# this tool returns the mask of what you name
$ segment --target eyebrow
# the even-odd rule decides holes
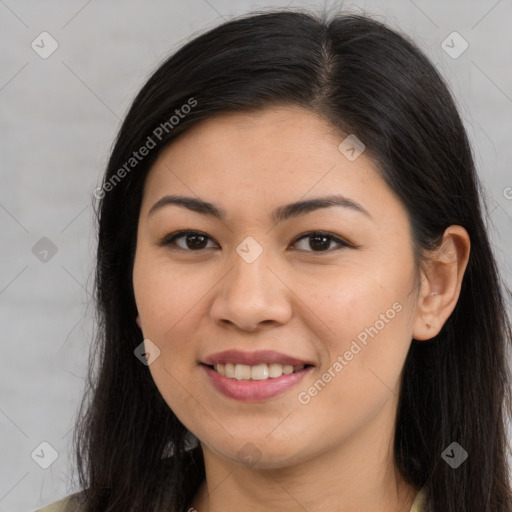
[[[347,208],[363,214],[368,217],[372,218],[368,211],[359,203],[342,195],[329,195],[296,202],[277,207],[271,214],[272,221],[277,224],[286,220],[297,217],[322,208],[326,208],[335,206]],[[148,216],[166,206],[173,205],[183,207],[198,213],[215,217],[221,220],[226,219],[226,211],[217,205],[197,198],[177,195],[166,195],[157,201],[148,212]]]

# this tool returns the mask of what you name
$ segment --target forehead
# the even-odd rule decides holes
[[[223,113],[207,119],[200,122],[179,137],[180,145],[187,146],[198,144],[236,144],[240,150],[258,149],[262,148],[298,152],[319,149],[319,143],[334,144],[343,137],[334,126],[309,110],[296,106],[277,106],[257,110],[231,113]],[[276,146],[276,139],[285,145]],[[306,146],[298,144],[306,142]]]
[[[377,171],[372,161],[363,154],[353,162],[349,162],[337,148],[347,135],[342,134],[326,121],[308,110],[293,106],[268,108],[256,111],[223,114],[201,121],[183,133],[160,154],[150,173],[161,178],[173,170],[177,172],[186,168],[188,177],[211,174],[214,168],[216,178],[221,178],[228,172],[232,178],[241,178],[245,169],[249,172],[251,180],[255,182],[259,179],[267,178],[265,170],[271,169],[273,177],[277,178],[286,174],[296,176],[301,172],[320,176],[335,165],[347,167],[361,171],[365,168]]]
[[[268,209],[274,206],[316,196],[337,193],[354,198],[358,202],[396,203],[397,199],[382,178],[376,165],[364,152],[352,161],[338,147],[347,137],[325,120],[310,111],[297,107],[277,107],[257,111],[223,114],[200,122],[182,134],[159,155],[146,180],[143,207],[147,210],[166,193],[181,193],[220,203],[240,209]]]

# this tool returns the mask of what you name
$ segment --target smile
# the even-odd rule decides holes
[[[275,363],[251,365],[232,363],[227,363],[225,364],[219,364],[211,365],[210,368],[211,368],[221,375],[231,379],[242,380],[264,380],[278,378],[284,375],[288,375],[301,370],[305,368],[306,365],[293,366],[294,365],[283,365]]]
[[[303,378],[313,370],[314,366],[297,366],[273,364],[260,364],[253,366],[228,363],[210,366],[200,364],[214,389],[226,397],[242,402],[250,403],[263,402],[282,394],[296,386],[301,382]],[[222,375],[219,371],[223,371],[228,375]],[[256,378],[252,377],[253,370]]]

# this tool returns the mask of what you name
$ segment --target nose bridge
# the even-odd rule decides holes
[[[244,328],[255,328],[259,323],[271,320],[284,323],[290,314],[290,306],[287,299],[286,288],[276,276],[276,270],[272,271],[273,264],[270,252],[252,236],[248,236],[237,246],[229,262],[231,269],[222,281],[222,291],[216,296],[212,309],[212,314],[217,321],[228,321]]]
[[[270,255],[270,251],[261,244],[252,236],[247,236],[235,249],[235,253],[232,259],[234,267],[229,279],[231,292],[238,293],[248,298],[252,296],[253,300],[264,298],[273,287],[269,280],[275,280],[275,276],[270,271],[268,267],[272,266]]]

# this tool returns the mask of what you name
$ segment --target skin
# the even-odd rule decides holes
[[[163,151],[147,176],[140,213],[133,281],[141,333],[161,350],[149,367],[157,387],[180,421],[200,440],[205,459],[206,479],[190,505],[200,512],[237,511],[259,512],[268,511],[408,512],[418,491],[406,483],[394,466],[392,447],[401,373],[412,339],[425,340],[436,335],[456,305],[470,250],[469,236],[461,226],[449,226],[440,249],[431,253],[423,269],[416,268],[407,214],[401,202],[380,176],[365,151],[352,162],[337,148],[344,137],[325,121],[307,110],[289,106],[248,113],[227,114],[200,122]],[[244,350],[272,349],[314,362],[315,369],[296,386],[277,397],[258,403],[241,403],[216,392],[199,363],[207,355],[232,348]],[[353,340],[397,303],[402,308],[323,389],[304,406],[296,396],[311,387],[350,347]],[[370,216],[339,206],[319,209],[275,225],[269,215],[276,206],[335,193],[342,194],[361,204]],[[228,212],[223,221],[171,204],[149,214],[149,210],[163,195],[180,194],[216,203]],[[184,236],[176,242],[176,249],[156,244],[167,235],[181,229],[193,229],[208,235],[200,249]],[[254,238],[264,250],[256,260],[248,264],[235,250],[248,235]],[[302,235],[319,229],[352,244],[346,247],[327,241],[323,244]],[[253,460],[243,461],[247,441],[255,445]]]

